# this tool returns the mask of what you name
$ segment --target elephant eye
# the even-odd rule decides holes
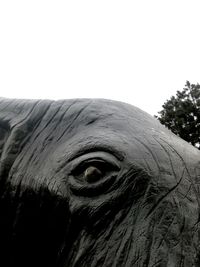
[[[114,156],[107,152],[100,151],[96,152],[92,152],[84,154],[74,159],[70,162],[69,171],[69,173],[71,184],[76,184],[76,187],[78,187],[78,184],[83,185],[90,186],[104,183],[105,181],[106,183],[111,179],[109,178],[113,179],[113,177],[117,175],[117,174],[120,169],[120,163],[118,159]]]
[[[90,166],[85,170],[84,175],[84,179],[88,182],[90,183],[98,181],[103,175],[103,173],[98,168],[93,166]]]
[[[76,179],[80,181],[89,183],[89,184],[98,182],[108,176],[111,172],[116,171],[119,169],[118,166],[113,163],[105,161],[101,159],[96,158],[88,159],[84,160],[77,165],[72,172],[72,174]]]
[[[102,151],[92,152],[86,153],[77,157],[70,161],[67,166],[68,170],[68,182],[70,190],[72,193],[78,196],[92,197],[107,192],[112,186],[117,178],[119,172],[121,168],[121,164],[120,160],[110,153]]]

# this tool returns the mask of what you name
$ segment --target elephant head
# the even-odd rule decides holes
[[[37,101],[0,99],[0,216],[0,266],[90,267],[105,266],[103,267],[134,266],[142,267],[179,266],[200,266],[200,229],[199,225],[200,203],[200,152],[165,128],[154,118],[137,108],[121,102],[99,99],[83,99],[56,101]]]

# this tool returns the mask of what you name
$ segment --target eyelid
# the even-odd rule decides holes
[[[68,162],[70,162],[82,156],[91,154],[92,153],[104,153],[108,155],[110,155],[120,162],[124,160],[125,156],[122,152],[117,150],[113,147],[106,145],[107,146],[98,145],[96,142],[95,146],[93,145],[87,145],[86,147],[82,147],[81,150],[74,151],[74,153],[68,158]]]
[[[85,154],[75,159],[71,162],[71,167],[72,171],[79,167],[78,166],[86,164],[90,162],[92,163],[92,161],[95,162],[95,160],[100,162],[103,164],[109,164],[116,168],[116,169],[120,170],[120,164],[118,159],[114,156],[109,153],[102,151],[98,151],[100,152],[93,152]]]

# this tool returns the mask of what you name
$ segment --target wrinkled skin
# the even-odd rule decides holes
[[[58,267],[135,266],[142,267],[171,266],[200,266],[199,220],[200,188],[200,152],[195,148],[173,134],[148,114],[130,105],[114,101],[93,99],[54,101],[37,101],[0,99],[0,218],[0,266]]]

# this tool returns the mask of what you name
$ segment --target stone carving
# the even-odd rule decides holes
[[[170,132],[151,116],[137,108],[120,102],[94,99],[85,99],[54,101],[13,100],[1,98],[0,103],[0,250],[0,266],[58,267],[137,266],[158,266],[200,266],[199,254],[200,174],[200,152],[195,148]]]

